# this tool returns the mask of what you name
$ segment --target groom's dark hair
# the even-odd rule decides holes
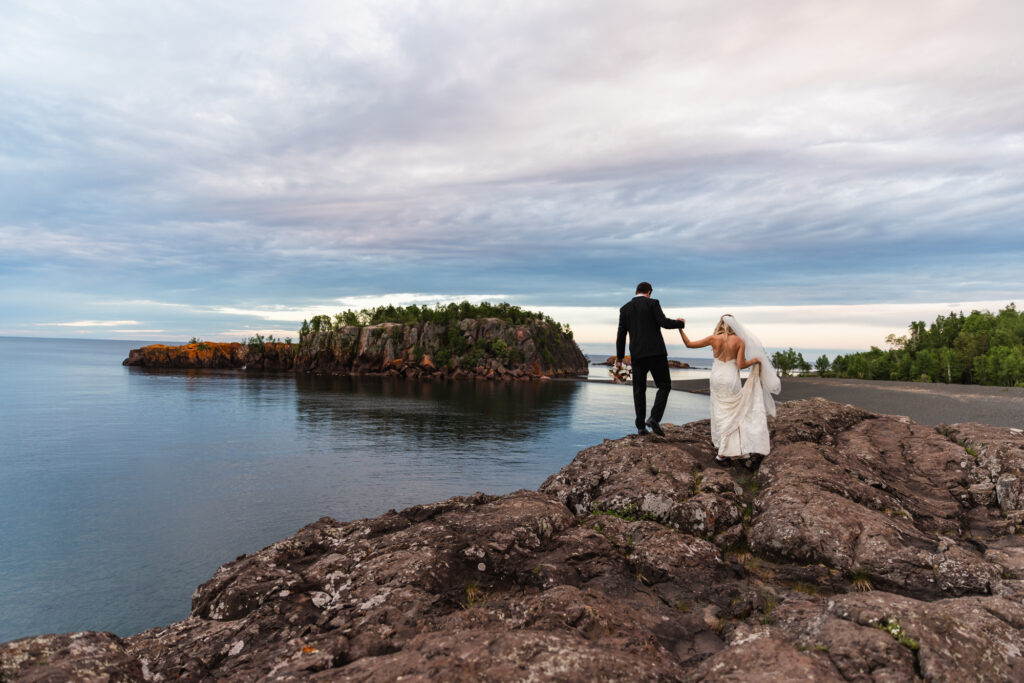
[[[647,282],[640,282],[636,288],[636,294],[650,294],[653,290],[652,285]]]

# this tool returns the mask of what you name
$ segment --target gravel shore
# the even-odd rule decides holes
[[[816,397],[853,405],[876,413],[906,416],[921,424],[934,425],[941,423],[975,422],[1002,427],[1024,428],[1024,388],[845,379],[810,377],[787,377],[782,380],[782,391],[776,400],[783,401]],[[672,381],[673,389],[698,393],[708,393],[708,379]]]

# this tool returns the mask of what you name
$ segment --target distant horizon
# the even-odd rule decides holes
[[[882,348],[888,335],[905,335],[911,322],[922,321],[930,325],[938,315],[961,314],[967,315],[973,310],[996,311],[1016,302],[977,301],[954,303],[821,306],[735,306],[728,309],[772,350],[791,348],[802,352],[830,356],[869,350],[872,346]],[[176,339],[183,343],[192,338],[218,342],[239,342],[257,334],[298,341],[301,318],[292,330],[254,325],[250,328],[210,334],[202,331],[177,331],[101,328],[91,327],[88,321],[51,326],[46,335],[0,329],[0,336],[51,339],[85,339],[158,343]],[[584,307],[522,306],[546,314],[558,322],[570,324],[580,348],[608,349],[608,355],[613,354],[617,323],[616,306]],[[667,317],[686,317],[689,338],[697,339],[711,333],[720,315],[720,310],[706,307],[675,308],[662,303]],[[687,349],[683,344],[672,342],[677,333],[673,330],[666,333],[666,343],[674,356],[702,357],[703,351]],[[320,314],[330,315],[355,306],[321,307],[308,312],[304,319]],[[364,307],[390,304],[403,305],[402,299],[392,302],[386,299]],[[279,316],[285,313],[277,306],[264,315]],[[286,311],[294,319],[301,315],[301,311]],[[260,312],[240,311],[236,315],[252,315]],[[492,303],[504,300],[491,297]],[[60,329],[67,334],[55,334]]]
[[[163,344],[176,345],[187,344],[189,340],[161,339],[140,339],[89,337],[76,336],[54,337],[11,335],[0,335],[0,339],[51,341],[71,341],[104,342],[147,345],[154,344]],[[669,358],[680,360],[696,359],[710,361],[712,357],[710,349],[690,349],[681,345],[666,344]],[[806,360],[812,362],[822,353],[832,359],[836,356],[866,351],[869,349],[825,349],[805,347],[792,347],[797,351],[803,353]],[[608,357],[613,356],[615,352],[614,343],[595,342],[597,343],[577,343],[585,356]],[[204,340],[215,343],[245,343],[242,339],[224,340]],[[769,352],[784,350],[784,348],[766,347]],[[299,341],[297,333],[292,339],[295,344]]]

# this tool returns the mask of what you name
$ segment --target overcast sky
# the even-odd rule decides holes
[[[235,341],[256,331],[294,334],[303,318],[352,306],[490,298],[544,310],[572,324],[582,342],[612,342],[617,310],[640,280],[650,280],[668,313],[686,317],[698,333],[723,312],[741,314],[771,347],[864,348],[937,313],[1024,301],[1024,2],[947,0],[838,3],[800,0],[620,2],[411,2],[66,2],[5,0],[0,12],[0,335],[182,340],[194,336]]]

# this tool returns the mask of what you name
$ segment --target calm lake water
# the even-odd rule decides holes
[[[279,540],[324,515],[349,520],[476,491],[498,494],[538,486],[586,447],[633,430],[630,388],[597,381],[553,381],[522,383],[430,383],[370,378],[338,378],[234,372],[155,372],[121,366],[121,362],[140,342],[0,338],[0,642],[29,635],[80,630],[108,630],[123,636],[186,617],[193,590],[225,562]],[[707,397],[673,391],[664,421],[677,424],[707,417]],[[594,368],[592,377],[607,378],[607,368]]]

